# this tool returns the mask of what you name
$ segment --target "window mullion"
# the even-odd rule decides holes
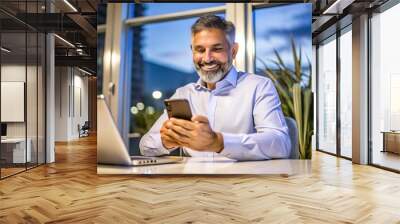
[[[234,62],[234,64],[238,70],[240,70],[244,71],[247,69],[246,62],[246,37],[247,33],[246,26],[246,16],[247,12],[245,3],[227,3],[226,18],[229,21],[233,22],[236,28],[236,41],[239,45],[239,49]]]

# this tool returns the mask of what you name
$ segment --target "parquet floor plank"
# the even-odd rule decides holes
[[[352,162],[314,151],[312,165],[313,174],[286,177],[282,176],[264,176],[250,175],[228,176],[198,176],[194,175],[182,176],[138,176],[116,175],[109,176],[96,174],[96,137],[92,136],[81,140],[56,144],[56,163],[42,166],[0,181],[0,223],[165,223],[375,223],[400,223],[400,175],[372,167],[352,164]]]

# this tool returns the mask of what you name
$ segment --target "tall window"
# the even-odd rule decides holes
[[[101,29],[100,33],[98,30],[97,39],[97,93],[100,94],[102,93],[103,77],[103,59],[104,53],[105,35],[105,31]],[[97,21],[97,25],[105,25],[106,23],[107,4],[99,4],[98,6]]]
[[[98,33],[97,38],[97,93],[100,94],[102,93],[103,79],[103,63],[104,49],[105,37],[105,33]]]
[[[341,145],[340,149],[341,155],[350,158],[352,157],[352,38],[351,25],[344,30],[343,29],[342,34],[340,37],[340,123],[341,137],[340,139]]]
[[[396,153],[400,147],[400,102],[399,98],[400,94],[400,65],[399,61],[400,43],[399,45],[400,34],[397,29],[400,18],[400,4],[399,4],[379,14],[374,15],[371,20],[372,30],[372,49],[372,53],[371,57],[372,61],[371,88],[371,114],[372,154],[372,163],[398,170],[400,170],[400,155]]]
[[[290,69],[294,69],[293,52],[291,42],[292,38],[295,43],[297,52],[301,49],[302,64],[303,70],[306,74],[310,74],[307,57],[311,61],[312,48],[311,43],[311,20],[312,14],[311,12],[312,4],[291,4],[284,6],[262,8],[254,10],[254,19],[256,59],[255,58],[256,73],[262,73],[266,66],[272,69],[276,69],[277,65],[273,62],[278,61],[275,51],[279,54],[283,61]]]
[[[318,69],[317,73],[318,81],[318,119],[318,149],[332,153],[336,153],[336,83],[336,36],[331,36],[326,42],[321,44],[318,49]]]
[[[296,83],[301,85],[305,89],[311,89],[311,70],[312,48],[311,21],[312,23],[312,4],[299,4],[275,5],[265,5],[261,6],[253,5],[253,16],[255,43],[255,74],[263,75],[277,82],[276,86],[280,97],[282,111],[286,117],[295,118],[293,103],[294,98],[286,97],[292,95],[292,86]],[[312,128],[312,118],[305,121]],[[307,99],[303,98],[303,108],[313,105],[304,105]],[[309,103],[313,104],[311,99]],[[307,117],[304,113],[302,116]],[[305,156],[307,157],[308,151]]]
[[[191,36],[190,27],[195,22],[198,17],[194,17],[185,19],[175,19],[172,17],[167,21],[158,21],[132,27],[129,40],[132,44],[133,48],[131,73],[132,79],[131,83],[130,110],[130,115],[129,146],[131,155],[140,155],[138,144],[141,136],[145,134],[162,113],[164,109],[163,100],[169,98],[174,94],[176,89],[183,86],[188,83],[197,81],[198,76],[194,69],[192,59],[192,53],[190,47]],[[174,4],[134,4],[130,5],[130,11],[133,17],[138,17],[174,12],[178,12],[215,5],[216,4]],[[220,16],[224,16],[224,14],[216,14]]]

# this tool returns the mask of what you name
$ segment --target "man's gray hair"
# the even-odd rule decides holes
[[[224,32],[227,39],[231,47],[235,41],[235,27],[233,23],[229,21],[225,20],[225,19],[215,15],[208,14],[208,15],[201,16],[192,26],[191,29],[192,36],[201,31],[205,29],[208,29],[213,28],[222,30]]]

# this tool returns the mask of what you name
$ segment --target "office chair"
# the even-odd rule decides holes
[[[88,132],[90,128],[89,121],[85,121],[84,126],[83,124],[80,128],[80,126],[78,123],[79,137],[79,138],[82,137],[87,137],[89,135]]]
[[[299,151],[298,134],[298,130],[296,122],[293,118],[287,117],[285,117],[286,123],[288,127],[289,131],[289,134],[291,142],[291,150],[290,154],[289,159],[299,159]]]

